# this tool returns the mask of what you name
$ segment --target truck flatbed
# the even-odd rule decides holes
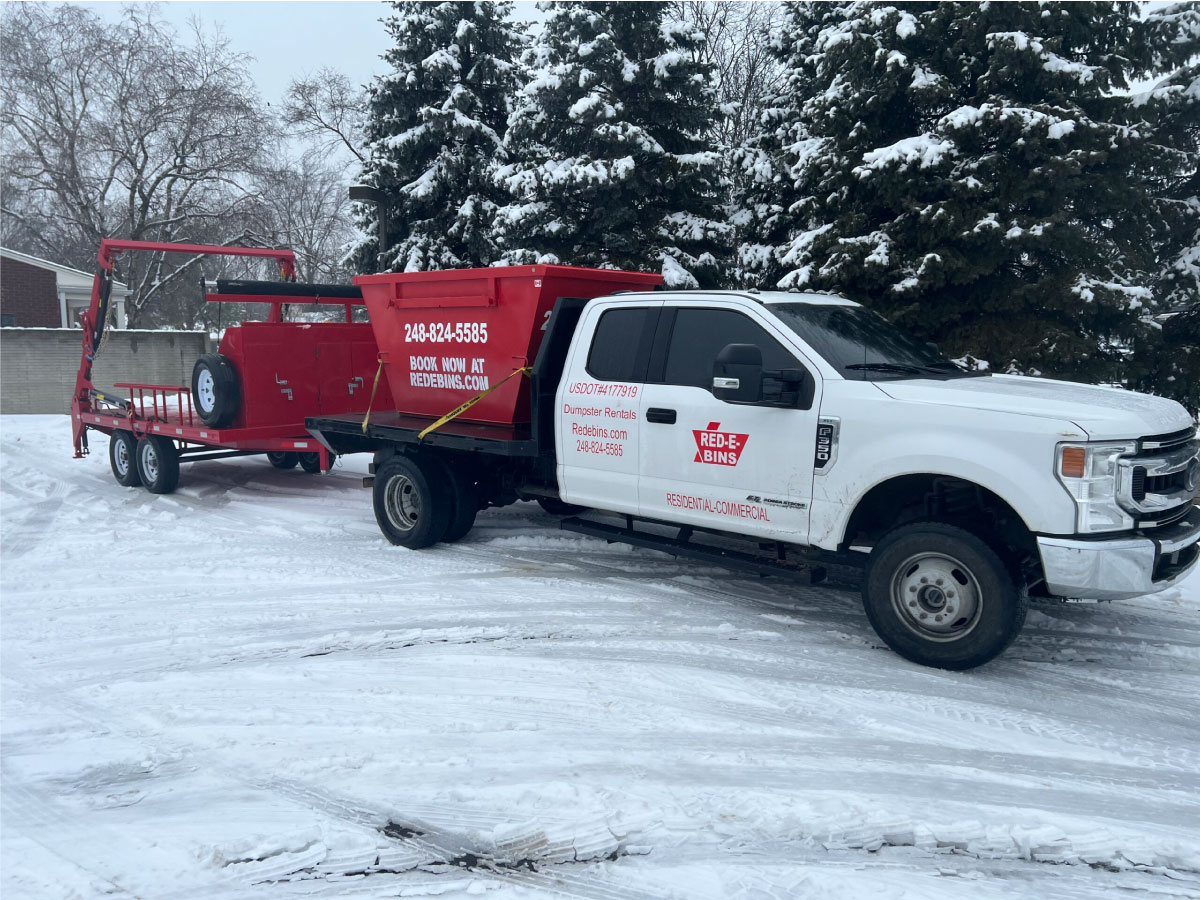
[[[421,439],[420,432],[436,421],[434,417],[416,416],[393,411],[371,413],[365,433],[362,414],[348,414],[306,418],[305,428],[333,453],[360,452],[373,449],[382,444],[420,444],[424,446],[476,452],[505,457],[536,457],[539,453],[539,443],[534,439],[530,425],[492,424],[454,419]]]

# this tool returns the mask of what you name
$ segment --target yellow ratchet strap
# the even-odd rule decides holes
[[[373,385],[366,413],[362,425],[362,431],[366,433],[371,410],[378,386],[384,363],[382,359],[380,359]]]
[[[532,370],[532,366],[526,366],[515,370],[495,384],[471,398],[421,431],[418,436],[418,440],[422,440],[429,434],[460,415],[517,375],[530,374]]]

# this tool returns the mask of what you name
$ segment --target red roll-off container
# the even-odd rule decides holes
[[[357,276],[353,280],[361,289],[379,348],[379,357],[398,412],[438,418],[535,360],[555,300],[562,297],[589,299],[620,291],[649,291],[662,282],[662,275],[555,265],[538,265]],[[529,397],[524,375],[505,382],[461,415],[461,419],[493,423],[524,424],[530,421]]]

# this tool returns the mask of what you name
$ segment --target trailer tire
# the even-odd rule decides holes
[[[267,459],[274,468],[282,470],[289,470],[295,467],[299,461],[299,454],[288,451],[268,451],[266,454]]]
[[[442,539],[445,543],[453,543],[464,537],[473,528],[479,508],[479,491],[473,479],[463,473],[457,471],[452,467],[446,466],[453,502],[453,511],[445,534]]]
[[[111,470],[116,481],[123,486],[136,487],[140,485],[141,481],[137,465],[137,439],[132,432],[125,430],[115,430],[110,437],[109,455]]]
[[[172,440],[159,435],[148,435],[137,445],[137,463],[138,473],[142,483],[150,492],[157,494],[168,494],[175,491],[179,480],[179,454]]]
[[[863,605],[874,630],[892,650],[909,660],[927,666],[953,670],[972,669],[993,659],[1011,644],[1023,626],[1029,604],[1028,591],[1017,582],[999,555],[983,539],[961,528],[937,522],[917,522],[895,529],[880,540],[870,555],[862,583]]]
[[[539,497],[536,502],[548,514],[559,517],[576,515],[587,510],[587,507],[567,503],[558,498],[544,497]]]
[[[309,474],[319,474],[322,472],[320,454],[317,452],[298,453],[298,461],[302,469]]]
[[[200,418],[207,426],[218,427],[229,425],[237,414],[241,404],[241,391],[237,374],[227,357],[216,353],[202,354],[194,364],[191,383],[193,403]]]
[[[453,499],[449,482],[442,465],[403,455],[396,455],[386,461],[375,473],[373,487],[373,504],[377,522],[384,535],[391,543],[411,549],[425,548],[441,540],[446,533],[453,509]]]

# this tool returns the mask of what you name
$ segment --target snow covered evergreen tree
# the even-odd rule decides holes
[[[792,21],[783,49],[790,69],[789,92],[767,117],[768,133],[744,162],[753,174],[740,217],[750,228],[764,222],[763,235],[744,239],[740,254],[744,269],[787,287],[836,289],[867,303],[918,334],[945,343],[951,352],[989,359],[995,367],[1103,382],[1129,378],[1131,348],[1152,328],[1155,209],[1142,182],[1160,157],[1149,135],[1124,123],[1125,98],[1113,92],[1151,65],[1134,6],[1115,3],[894,4],[863,2],[821,6],[791,4]]]
[[[707,68],[691,53],[699,36],[691,25],[665,22],[664,3],[544,3],[548,16],[540,41],[526,60],[532,76],[511,119],[506,144],[513,160],[500,169],[500,180],[513,198],[497,219],[508,261],[516,263],[544,262],[639,269],[661,268],[669,285],[683,287],[719,285],[731,228],[722,221],[719,158],[702,136],[715,111],[715,96]]]
[[[492,225],[499,192],[492,177],[496,166],[504,157],[503,138],[509,113],[508,101],[518,88],[515,60],[520,50],[520,35],[511,20],[511,2],[397,2],[386,25],[396,43],[384,56],[394,70],[371,86],[367,129],[368,153],[362,180],[383,189],[391,201],[389,250],[379,262],[381,270],[407,271],[488,265],[496,259]],[[378,250],[371,216],[368,236],[354,252],[359,271],[375,271]]]
[[[1159,250],[1154,284],[1160,309],[1168,314],[1161,334],[1148,336],[1138,348],[1142,372],[1138,387],[1166,392],[1195,410],[1200,409],[1200,58],[1200,6],[1194,3],[1181,3],[1154,11],[1147,17],[1146,32],[1156,68],[1171,72],[1149,90],[1133,96],[1130,103],[1133,124],[1149,128],[1164,157],[1148,188],[1160,214],[1155,242]]]

